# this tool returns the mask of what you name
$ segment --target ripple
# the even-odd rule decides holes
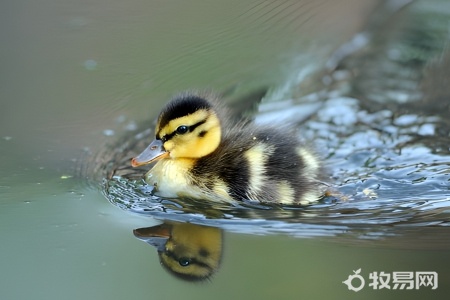
[[[95,161],[99,167],[87,168],[83,171],[102,182],[102,192],[113,205],[136,214],[147,215],[158,219],[179,221],[216,226],[232,231],[259,234],[282,233],[301,237],[324,236],[355,237],[361,240],[377,239],[407,234],[414,230],[426,232],[432,228],[447,228],[450,224],[450,149],[448,145],[450,128],[446,115],[433,108],[442,104],[442,93],[447,90],[446,100],[450,94],[447,85],[440,86],[439,98],[425,85],[421,85],[424,67],[428,69],[436,54],[450,57],[440,45],[445,31],[437,23],[447,28],[447,16],[437,15],[432,25],[435,32],[425,40],[420,39],[429,28],[428,19],[412,4],[408,9],[415,26],[390,23],[399,38],[384,40],[385,27],[369,30],[371,39],[366,41],[368,48],[362,47],[338,61],[333,60],[334,72],[324,77],[322,89],[313,94],[304,95],[292,85],[291,98],[279,105],[266,98],[265,109],[255,117],[261,125],[268,120],[282,119],[292,112],[306,112],[298,129],[304,139],[313,141],[326,159],[333,185],[344,196],[326,198],[316,204],[305,207],[276,207],[244,202],[233,205],[201,202],[189,199],[164,199],[151,195],[152,190],[142,179],[145,168],[132,169],[128,161],[151,139],[152,131],[133,121],[133,126],[114,130],[116,138],[126,134],[87,159],[87,163]],[[426,82],[433,82],[433,75],[442,76],[443,70],[437,69],[436,73],[429,73]],[[426,42],[428,51],[418,51]]]

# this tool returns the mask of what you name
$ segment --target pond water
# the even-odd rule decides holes
[[[82,2],[46,0],[38,3],[24,0],[0,4],[2,50],[0,126],[0,254],[0,291],[2,299],[150,299],[163,298],[206,299],[253,298],[268,299],[329,298],[444,299],[450,291],[450,270],[447,258],[450,251],[450,101],[449,2],[444,0],[422,1],[209,1],[100,1]],[[283,118],[296,122],[304,140],[312,141],[326,162],[330,186],[343,196],[325,200],[307,207],[270,208],[262,205],[208,206],[153,197],[141,178],[147,169],[130,169],[128,160],[150,141],[155,118],[168,98],[181,90],[210,88],[224,93],[226,102],[264,99],[252,115],[260,125]],[[175,241],[191,250],[202,244],[215,259],[208,263],[211,276],[201,284],[175,278],[163,246]],[[351,275],[361,275],[366,283],[359,292],[351,291],[343,282]],[[352,279],[354,288],[362,281]]]

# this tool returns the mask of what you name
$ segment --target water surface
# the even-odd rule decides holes
[[[404,1],[387,1],[384,6],[375,1],[214,1],[207,4],[194,1],[63,2],[15,1],[1,4],[2,70],[0,96],[0,197],[1,259],[0,291],[3,299],[134,299],[173,298],[199,299],[245,297],[268,299],[327,298],[407,299],[442,298],[449,293],[448,250],[449,191],[448,106],[448,4],[444,1],[417,1],[403,8]],[[227,93],[229,99],[237,99],[254,91],[269,89],[255,117],[261,123],[291,112],[299,117],[299,130],[307,141],[312,139],[327,160],[333,185],[350,199],[345,202],[325,202],[303,209],[268,210],[261,207],[214,208],[212,217],[193,204],[196,212],[185,212],[187,204],[149,199],[143,184],[123,171],[111,179],[111,170],[126,165],[132,155],[137,134],[148,137],[153,120],[168,97],[185,88],[210,88]],[[133,229],[157,225],[154,217],[192,222],[225,230],[221,267],[207,284],[193,284],[178,280],[162,269],[154,248],[133,237]],[[370,272],[434,271],[439,274],[439,289],[424,288],[410,291],[375,290],[367,286],[357,293],[348,290],[342,281],[359,268],[368,282]],[[105,190],[105,180],[109,182],[115,190]]]

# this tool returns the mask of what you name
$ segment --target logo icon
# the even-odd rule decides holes
[[[358,274],[361,272],[361,268],[357,270],[353,270],[354,274],[352,276],[352,274],[348,276],[347,280],[343,281],[342,283],[346,284],[349,290],[356,292],[360,291],[364,286],[365,285],[365,281],[363,277],[360,275]],[[359,280],[360,283],[359,286],[354,286],[353,284],[353,280],[356,280],[354,279]]]
[[[391,272],[379,271],[381,272],[375,271],[369,273],[369,282],[368,286],[375,290],[387,289],[388,290],[408,290],[424,288],[429,288],[433,290],[438,289],[438,273],[434,271],[395,271]],[[357,271],[353,270],[354,274],[350,274],[346,280],[342,282],[352,291],[357,292],[361,290],[365,287],[365,280],[361,274],[361,267]]]

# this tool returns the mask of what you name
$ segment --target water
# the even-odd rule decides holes
[[[286,94],[281,97],[276,91],[266,96],[255,119],[263,125],[281,119],[285,120],[290,111],[295,111],[295,118],[308,120],[300,125],[301,134],[308,140],[313,140],[327,162],[333,182],[343,196],[339,201],[325,200],[318,204],[303,208],[267,209],[247,206],[229,207],[225,205],[204,208],[202,203],[189,205],[151,196],[151,189],[141,180],[144,170],[131,170],[128,159],[143,147],[141,141],[151,141],[153,132],[146,129],[137,129],[138,135],[111,147],[116,148],[127,142],[129,148],[122,148],[105,166],[107,179],[104,184],[104,193],[111,202],[124,209],[165,219],[172,219],[220,226],[235,227],[236,231],[262,232],[275,233],[283,232],[300,236],[312,236],[311,229],[318,236],[342,234],[344,231],[351,236],[353,226],[380,238],[386,235],[401,234],[405,227],[438,226],[449,226],[450,188],[450,147],[438,144],[441,139],[448,140],[448,129],[444,115],[425,113],[416,106],[422,97],[428,100],[423,106],[441,105],[442,99],[435,99],[432,90],[425,95],[419,85],[425,80],[432,81],[421,74],[423,68],[433,68],[436,57],[448,55],[442,52],[443,40],[449,35],[446,29],[446,14],[436,16],[434,21],[442,23],[426,41],[419,39],[428,28],[426,15],[430,9],[421,3],[411,7],[407,17],[398,12],[399,20],[389,30],[403,30],[395,40],[385,36],[384,24],[375,28],[369,27],[345,47],[354,47],[347,57],[337,61],[342,51],[342,47],[329,59],[335,66],[321,80],[326,83],[313,94],[301,95],[302,91],[292,87],[291,97],[286,99]],[[278,97],[290,101],[286,108],[276,106]],[[409,27],[410,17],[423,22]],[[243,230],[242,218],[252,221]],[[361,46],[356,39],[365,39],[365,45]],[[256,225],[250,226],[256,218],[262,220]],[[440,91],[448,88],[444,85],[440,85]],[[385,56],[396,51],[397,55]],[[389,229],[379,225],[390,225]],[[423,55],[413,54],[426,51]],[[202,209],[207,212],[198,214]],[[379,52],[373,53],[374,47]],[[319,104],[317,99],[323,99]]]
[[[417,1],[404,7],[405,1],[389,1],[379,7],[375,1],[334,1],[238,2],[185,3],[177,2],[59,2],[47,1],[36,3],[20,1],[2,4],[2,52],[0,128],[0,235],[1,299],[109,299],[188,298],[202,299],[235,297],[271,299],[324,298],[411,299],[429,297],[443,299],[449,293],[448,250],[449,199],[448,72],[448,17],[450,10],[446,1]],[[211,88],[228,93],[227,99],[238,99],[254,91],[269,91],[255,115],[258,122],[266,122],[292,111],[306,140],[313,140],[327,162],[332,186],[348,198],[347,202],[329,200],[304,208],[273,209],[245,204],[233,207],[201,207],[195,202],[182,203],[154,198],[139,178],[145,170],[128,170],[129,158],[141,150],[158,111],[169,96],[186,88]],[[196,285],[177,279],[161,268],[156,249],[135,238],[133,229],[157,226],[155,218],[190,222],[218,229],[222,243],[220,264],[208,282]],[[376,290],[369,286],[371,272],[432,271],[439,273],[439,288],[422,287],[410,290]],[[359,269],[367,284],[361,292],[349,291],[342,281]],[[391,17],[395,6],[401,9]]]

